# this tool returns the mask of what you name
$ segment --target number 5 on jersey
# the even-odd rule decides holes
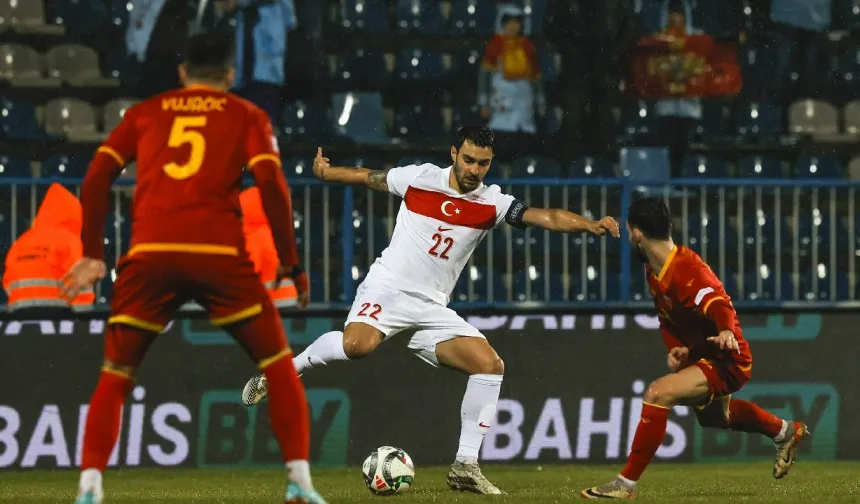
[[[197,174],[201,168],[206,148],[206,142],[204,136],[198,129],[204,127],[208,121],[206,116],[201,115],[197,116],[179,116],[174,119],[168,139],[167,146],[174,149],[179,148],[187,144],[190,145],[190,152],[187,161],[181,165],[174,162],[166,163],[163,168],[164,172],[173,179],[182,180],[186,179]]]
[[[450,237],[444,236],[438,233],[436,233],[431,236],[434,244],[428,252],[431,256],[440,258],[444,260],[449,260],[450,258],[448,254],[454,243],[454,239]]]

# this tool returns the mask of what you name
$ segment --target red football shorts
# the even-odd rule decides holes
[[[194,300],[207,310],[213,325],[226,326],[272,310],[270,298],[254,268],[252,262],[246,256],[177,252],[141,252],[131,256],[125,256],[119,263],[112,301],[110,323],[118,323],[157,333],[163,331],[184,303]]]
[[[751,379],[751,371],[752,365],[742,365],[730,360],[717,360],[701,359],[694,364],[703,372],[707,380],[710,398],[727,396],[741,389]]]

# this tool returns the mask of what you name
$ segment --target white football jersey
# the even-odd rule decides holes
[[[393,273],[401,290],[420,293],[442,304],[447,304],[461,272],[478,245],[492,228],[504,221],[515,222],[526,206],[511,196],[503,193],[498,185],[482,185],[473,191],[461,195],[449,187],[449,178],[452,167],[441,168],[432,164],[423,164],[395,168],[388,171],[387,182],[389,192],[403,198],[389,245],[377,260],[374,266],[381,266]]]

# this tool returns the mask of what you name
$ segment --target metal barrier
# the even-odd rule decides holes
[[[856,233],[858,182],[837,180],[800,180],[676,179],[665,185],[610,179],[532,179],[493,180],[530,206],[567,208],[592,218],[614,214],[623,223],[629,202],[644,195],[663,197],[673,211],[676,241],[697,250],[724,282],[736,303],[747,306],[804,302],[836,303],[857,300],[856,259],[860,254],[860,234]],[[564,235],[536,229],[521,231],[503,225],[491,231],[467,265],[451,302],[471,304],[582,305],[600,303],[627,304],[647,303],[650,295],[628,241],[584,234]],[[399,198],[362,188],[323,184],[315,179],[291,179],[299,251],[311,276],[313,302],[334,305],[348,304],[370,265],[388,244],[400,203]],[[8,179],[0,182],[0,244],[5,248],[30,225],[51,179]],[[109,266],[128,248],[132,180],[119,180],[114,189],[105,241]],[[111,284],[109,278],[99,288],[99,299],[103,302],[110,298]],[[56,180],[78,193],[81,180]]]

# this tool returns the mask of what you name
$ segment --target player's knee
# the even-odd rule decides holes
[[[661,406],[673,406],[675,402],[675,399],[672,393],[671,388],[668,384],[661,380],[658,380],[650,384],[643,397],[644,402],[650,404]]]
[[[494,350],[489,352],[483,353],[474,359],[470,370],[470,374],[479,374],[500,375],[504,375],[504,362]]]
[[[351,360],[361,358],[373,352],[378,347],[382,340],[376,332],[364,331],[345,331],[343,339],[343,347],[345,355]]]

